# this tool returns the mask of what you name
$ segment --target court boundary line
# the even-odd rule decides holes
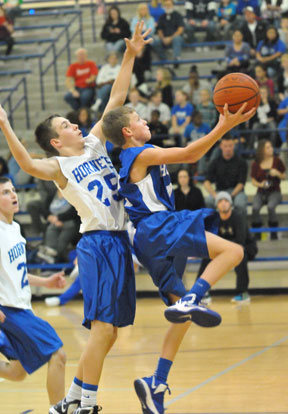
[[[284,342],[288,340],[288,336],[286,336],[281,339],[277,341],[272,344],[267,346],[259,351],[256,352],[236,363],[235,363],[214,375],[203,381],[197,385],[180,394],[166,403],[164,406],[166,408],[175,402],[176,402],[197,390],[219,378],[227,373],[253,359],[278,346]]]

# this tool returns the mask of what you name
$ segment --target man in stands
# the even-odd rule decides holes
[[[82,107],[90,107],[94,101],[95,87],[95,83],[96,77],[98,73],[98,68],[96,64],[92,61],[87,59],[87,52],[85,48],[81,48],[76,51],[76,57],[77,61],[69,66],[66,75],[66,86],[69,92],[64,97],[65,101],[75,110],[77,110]]]
[[[215,39],[216,21],[215,23],[216,15],[216,11],[217,3],[213,0],[188,0],[185,2],[186,18],[187,19],[185,28],[187,35],[187,39],[190,43],[195,41],[195,31],[206,31],[206,40],[211,41]]]
[[[256,48],[259,41],[265,39],[267,25],[265,21],[257,18],[254,8],[251,6],[249,6],[244,9],[244,19],[245,19],[240,28],[243,35],[243,41],[249,44],[251,48],[250,52],[252,56],[256,56]]]

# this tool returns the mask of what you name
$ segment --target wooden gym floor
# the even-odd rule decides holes
[[[218,328],[206,329],[192,325],[185,338],[170,375],[169,382],[172,394],[165,397],[167,414],[200,414],[288,413],[288,317],[288,306],[287,295],[277,296],[254,296],[250,305],[234,305],[230,303],[230,297],[219,297],[213,298],[212,308],[222,313],[223,322]],[[142,414],[140,406],[132,385],[135,378],[152,374],[156,365],[162,340],[168,325],[163,315],[164,307],[159,298],[153,299],[138,299],[137,304],[137,313],[134,326],[119,330],[119,338],[106,361],[98,395],[98,403],[103,406],[103,414]],[[67,390],[74,375],[79,355],[85,344],[87,337],[87,330],[81,327],[82,313],[82,301],[76,301],[60,308],[48,308],[41,302],[34,303],[34,310],[37,315],[49,321],[56,329],[63,341],[67,355],[66,384]],[[0,380],[0,414],[48,414],[48,401],[45,388],[46,369],[45,366],[29,377],[24,382],[16,383]]]

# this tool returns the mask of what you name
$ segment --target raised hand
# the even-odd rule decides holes
[[[124,39],[126,43],[126,47],[128,51],[129,52],[135,56],[137,56],[142,50],[145,46],[146,44],[150,44],[153,40],[152,38],[147,39],[147,36],[151,33],[151,29],[146,30],[143,34],[142,34],[144,23],[145,22],[141,21],[136,24],[135,30],[131,39],[127,39],[127,38]]]
[[[8,117],[6,112],[0,103],[0,125],[4,124],[7,121]]]
[[[225,104],[224,109],[224,115],[220,114],[218,125],[222,127],[228,128],[227,129],[227,131],[242,123],[247,121],[254,116],[256,112],[256,108],[252,108],[249,112],[243,113],[244,110],[247,105],[246,101],[237,112],[233,114],[229,112],[228,108],[228,104]]]

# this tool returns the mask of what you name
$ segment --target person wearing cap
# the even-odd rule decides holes
[[[251,237],[247,225],[246,216],[233,209],[233,204],[231,196],[227,191],[220,191],[216,196],[215,202],[220,218],[218,234],[221,237],[225,239],[241,245],[244,247],[244,257],[240,264],[235,268],[236,278],[236,295],[230,300],[234,303],[239,303],[250,302],[250,297],[248,293],[249,277],[247,261],[248,261],[248,253],[246,250],[247,242],[251,240]],[[202,259],[200,267],[198,271],[197,278],[201,275],[211,260],[207,258]],[[209,294],[204,299],[204,303],[210,303],[211,299]]]
[[[260,11],[259,4],[258,0],[238,0],[237,3],[236,8],[236,12],[238,15],[242,15],[245,10],[249,9],[255,12],[255,13],[258,17],[260,15]]]
[[[243,35],[243,41],[249,44],[251,48],[250,52],[252,56],[256,56],[256,48],[258,43],[265,38],[266,31],[267,27],[265,20],[258,19],[255,10],[252,6],[248,6],[243,10],[244,16],[244,22],[243,19],[240,28]]]

